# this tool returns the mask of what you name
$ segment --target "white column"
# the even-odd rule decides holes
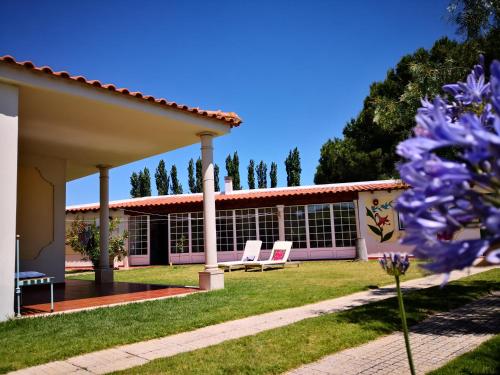
[[[277,205],[278,220],[279,238],[280,241],[285,241],[285,229],[284,210],[284,205]]]
[[[224,289],[224,272],[218,268],[217,261],[216,232],[216,220],[214,182],[213,147],[213,133],[199,133],[201,140],[202,168],[203,186],[204,231],[205,271],[199,273],[199,278],[200,288],[206,290]]]
[[[359,214],[360,216],[359,209],[359,203],[357,199],[353,200],[354,205],[355,217],[356,225],[357,237],[355,241],[356,255],[357,260],[366,261],[368,260],[368,258],[366,243],[365,238],[362,237],[360,229],[360,224],[359,220],[360,220]]]
[[[14,287],[16,228],[17,186],[18,152],[18,100],[19,92],[17,87],[0,83],[0,182],[0,200],[2,208],[2,214],[0,218],[0,255],[1,259],[0,266],[0,321],[3,321],[14,315]]]
[[[109,250],[108,252],[109,244],[109,166],[100,165],[98,166],[100,174],[99,178],[100,184],[100,252],[99,267],[95,274],[96,282],[101,283],[113,282],[113,270],[109,264]]]

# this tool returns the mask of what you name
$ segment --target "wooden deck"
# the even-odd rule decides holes
[[[107,305],[167,297],[198,292],[200,289],[190,287],[118,282],[99,285],[92,281],[76,280],[66,280],[65,284],[54,284],[54,312],[63,311],[76,310]],[[50,313],[50,291],[48,285],[24,287],[22,295],[22,315],[29,315],[46,313]]]

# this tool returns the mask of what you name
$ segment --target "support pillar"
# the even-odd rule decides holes
[[[279,240],[281,241],[285,241],[285,229],[284,210],[284,205],[278,205],[277,208],[278,218]]]
[[[1,259],[0,266],[0,322],[14,316],[14,280],[16,245],[17,176],[18,166],[18,136],[19,122],[18,113],[19,91],[17,87],[0,83],[0,182],[0,200],[2,208],[2,214],[0,218],[0,255]]]
[[[214,182],[213,147],[213,133],[199,133],[201,140],[202,168],[203,186],[204,233],[205,270],[199,273],[199,285],[201,289],[206,290],[224,289],[224,271],[219,269],[217,263],[216,230],[216,220]]]
[[[361,233],[360,226],[360,221],[359,204],[358,200],[354,200],[355,215],[356,223],[356,228],[357,234],[355,242],[356,255],[356,259],[362,261],[368,261],[368,256],[365,238],[363,238]]]
[[[109,166],[98,165],[100,176],[99,178],[100,182],[100,224],[99,228],[100,232],[100,249],[99,268],[95,272],[95,281],[100,284],[113,282],[113,270],[109,264],[109,188]]]

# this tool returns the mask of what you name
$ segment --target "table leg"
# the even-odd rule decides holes
[[[51,297],[51,310],[49,311],[53,312],[54,310],[54,297],[53,288],[53,284],[51,281],[50,285]]]

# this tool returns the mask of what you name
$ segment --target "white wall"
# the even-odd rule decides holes
[[[14,288],[15,254],[17,177],[18,131],[18,90],[16,87],[7,85],[0,83],[0,195],[2,210],[2,214],[0,217],[0,254],[1,258],[0,265],[0,322],[13,315],[14,309]]]
[[[21,249],[21,271],[33,270],[55,277],[55,282],[64,282],[64,260],[65,232],[66,160],[24,153],[20,150],[19,163],[20,170],[35,169],[46,183],[52,186],[52,198],[46,190],[41,191],[34,183],[27,186],[18,186],[18,227],[16,232],[20,235]],[[46,223],[46,213],[35,210],[29,205],[25,205],[19,200],[28,198],[32,201],[52,201],[53,219]],[[40,236],[40,226],[46,232],[53,232],[50,241],[39,241],[37,249],[29,249],[25,247],[23,253],[23,238]]]

